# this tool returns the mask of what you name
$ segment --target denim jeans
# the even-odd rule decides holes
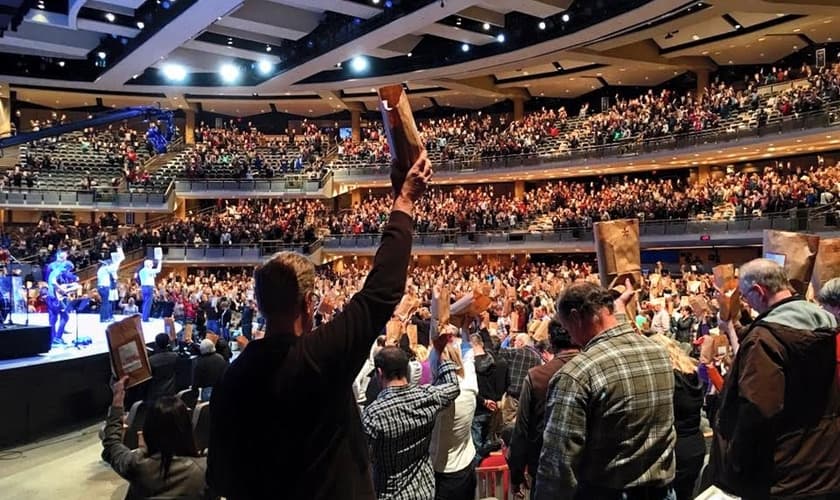
[[[489,441],[488,430],[492,415],[488,413],[480,414],[476,413],[474,416],[471,427],[471,433],[476,452],[476,463],[480,462],[480,460],[486,457],[486,452],[484,450]]]
[[[219,324],[218,320],[207,320],[206,323],[206,331],[209,331],[221,336],[223,334],[222,333],[219,328]]]
[[[111,307],[111,302],[109,301],[110,287],[103,287],[101,286],[97,288],[101,298],[100,313],[100,322],[105,322],[111,319],[113,315]]]
[[[152,307],[154,291],[154,286],[142,286],[141,288],[143,304],[142,302],[142,321],[145,322],[149,321],[150,316]]]

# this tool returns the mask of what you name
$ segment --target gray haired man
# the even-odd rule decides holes
[[[817,299],[824,309],[833,314],[838,321],[840,321],[840,277],[837,277],[830,280],[823,285],[817,297]]]
[[[739,286],[742,296],[759,315],[747,328],[725,384],[718,413],[710,463],[714,483],[725,490],[746,499],[759,498],[825,498],[840,493],[840,476],[837,472],[840,455],[840,390],[835,379],[837,321],[830,313],[794,294],[783,268],[770,259],[755,259],[740,268]]]

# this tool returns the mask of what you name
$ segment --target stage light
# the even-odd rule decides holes
[[[546,25],[545,21],[540,21],[538,24],[538,28],[541,30],[545,30],[546,29]]]
[[[272,47],[269,45],[267,45],[266,48],[266,52],[270,52],[272,51]]]
[[[107,56],[107,54],[103,51],[99,51],[97,54],[98,58],[104,60]]]
[[[225,83],[234,83],[238,79],[240,72],[239,66],[227,63],[222,65],[219,69],[219,74],[222,79]]]
[[[503,33],[499,33],[496,37],[497,41],[500,43],[504,43],[506,39],[505,35]]]
[[[66,63],[63,60],[58,62],[59,67],[64,67]]]
[[[483,30],[488,31],[490,28],[490,24],[486,22],[482,25]]]
[[[369,64],[367,58],[363,56],[355,56],[351,61],[351,68],[356,72],[362,72],[367,69]]]
[[[258,61],[257,68],[259,73],[264,75],[269,74],[273,70],[274,66],[270,61],[264,60]]]
[[[412,57],[413,53],[412,52],[408,52],[406,55],[408,56],[406,57]]]
[[[185,79],[187,73],[185,68],[183,66],[176,64],[168,64],[162,67],[162,71],[164,75],[168,80],[177,81],[181,81]]]
[[[141,30],[145,28],[145,23],[141,21],[138,21],[136,24],[137,28]]]
[[[461,47],[461,50],[464,52],[468,52],[470,49],[469,45],[467,43],[463,43]]]
[[[569,22],[570,18],[570,16],[568,13],[564,13],[561,17],[561,19],[565,24],[565,22]]]
[[[381,0],[372,0],[372,2],[374,5],[378,5],[380,1]]]
[[[115,20],[116,19],[114,14],[109,12],[105,14],[105,17],[108,21],[113,23]]]

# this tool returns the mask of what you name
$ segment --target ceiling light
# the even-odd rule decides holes
[[[496,40],[500,43],[504,43],[506,39],[505,35],[503,33],[499,33],[496,37]]]
[[[700,36],[696,34],[694,34],[693,36],[692,34],[692,38],[695,42],[696,41],[700,39]]]
[[[459,26],[462,24],[462,20],[459,16],[456,21],[456,25]]]
[[[134,74],[132,77],[132,79],[137,79],[139,76],[139,74]]]
[[[145,28],[145,26],[144,22],[140,21],[139,20],[136,24],[137,28],[141,30]]]
[[[225,83],[232,83],[236,81],[239,77],[240,71],[239,67],[233,64],[227,63],[222,65],[219,69],[219,74],[222,79]]]
[[[259,73],[265,75],[271,73],[273,69],[273,65],[270,61],[264,60],[258,61],[257,68]]]
[[[45,6],[43,2],[42,2],[38,4],[38,8],[43,10],[44,8],[45,10]]]
[[[408,52],[406,55],[408,56],[406,57],[412,57],[413,53],[412,52]]]
[[[265,52],[270,52],[272,51],[272,47],[269,45],[267,45],[265,50],[267,51]]]
[[[488,31],[490,28],[490,24],[486,22],[484,24],[483,22],[482,28],[486,31]]]
[[[367,58],[363,56],[355,56],[351,61],[351,67],[353,71],[358,72],[362,72],[368,69],[369,63]]]
[[[538,28],[541,30],[545,30],[546,29],[546,25],[545,21],[540,21],[538,24]]]
[[[734,29],[739,30],[743,27],[742,26],[741,24],[735,24]]]
[[[116,18],[114,14],[109,12],[105,14],[105,17],[108,21],[113,23],[114,22]]]
[[[63,60],[58,62],[59,67],[64,67],[66,63]]]
[[[467,43],[463,43],[461,46],[462,53],[463,52],[468,52],[470,49],[469,45]]]
[[[107,56],[107,54],[103,51],[99,51],[97,54],[98,58],[104,60]]]
[[[372,2],[374,5],[378,5],[380,1],[381,0],[372,0]]]
[[[570,18],[570,16],[568,13],[564,13],[561,17],[561,19],[565,24],[565,22],[569,22]]]
[[[162,67],[162,71],[165,77],[170,80],[175,81],[181,81],[185,79],[187,73],[186,68],[182,66],[177,64],[168,64]]]

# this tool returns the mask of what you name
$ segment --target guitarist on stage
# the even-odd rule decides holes
[[[67,258],[66,251],[59,250],[56,255],[56,260],[48,265],[48,277],[47,282],[48,288],[47,305],[53,345],[60,345],[65,343],[63,337],[66,325],[69,318],[70,303],[69,294],[81,289],[81,285],[76,282],[77,278],[71,270],[75,267]]]

